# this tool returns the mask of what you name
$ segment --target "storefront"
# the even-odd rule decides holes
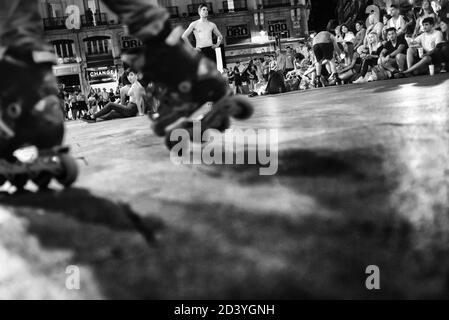
[[[103,67],[91,68],[87,68],[86,70],[88,82],[90,87],[96,89],[98,88],[102,90],[104,88],[108,90],[112,88],[115,91],[117,87],[118,83],[117,67],[113,66],[105,66]]]
[[[136,38],[130,36],[123,33],[119,33],[119,41],[120,45],[121,53],[125,53],[130,50],[143,47],[144,45],[142,41]]]
[[[274,20],[268,21],[268,33],[269,37],[277,38],[290,38],[291,34],[286,19],[280,19],[278,20]]]
[[[80,66],[78,63],[68,64],[53,66],[53,71],[59,83],[64,84],[64,90],[68,92],[80,91],[82,87],[81,71]]]
[[[262,58],[266,55],[271,54],[275,54],[275,40],[266,43],[260,44],[258,43],[240,44],[228,46],[226,48],[226,59],[229,64],[233,64],[237,62],[237,61],[246,62],[252,59]]]
[[[280,42],[273,40],[269,40],[269,38],[264,38],[267,40],[256,43],[254,42],[246,44],[240,44],[228,46],[226,48],[226,59],[229,64],[233,64],[238,61],[245,62],[254,59],[262,58],[266,55],[275,55],[276,50],[280,44],[282,49],[285,50],[288,46],[295,50],[299,47],[299,42],[305,40],[304,38],[293,38],[281,39]]]

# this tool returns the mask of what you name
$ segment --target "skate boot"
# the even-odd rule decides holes
[[[52,64],[55,58],[51,53],[28,50],[21,48],[10,47],[0,49],[0,73],[5,76],[0,78],[0,188],[7,180],[18,189],[22,189],[28,181],[32,181],[41,189],[46,188],[54,177],[62,185],[68,187],[77,179],[78,171],[75,161],[68,154],[68,148],[61,147],[64,133],[64,119],[61,102],[57,96],[57,86],[52,71]],[[13,155],[19,148],[34,146],[38,151],[35,159],[26,162],[22,162]]]
[[[314,83],[314,88],[321,88],[325,86],[323,81],[322,76],[316,76]]]
[[[185,129],[190,133],[193,127],[192,115],[207,103],[211,103],[211,110],[196,119],[201,121],[201,127],[203,132],[208,129],[216,129],[224,132],[230,125],[230,117],[237,119],[246,119],[252,116],[253,110],[248,98],[233,96],[226,80],[216,68],[215,63],[204,57],[195,50],[188,47],[181,38],[183,31],[180,27],[172,30],[167,22],[158,36],[143,40],[145,45],[145,51],[128,53],[124,61],[143,73],[142,81],[145,87],[151,82],[160,89],[157,99],[159,99],[158,113],[150,117],[153,121],[153,130],[159,136],[165,136],[167,146],[170,150],[175,143],[170,141],[172,131],[181,128]]]

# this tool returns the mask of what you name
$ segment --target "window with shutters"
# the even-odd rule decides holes
[[[103,36],[99,36],[97,37],[92,37],[85,39],[84,39],[86,51],[86,55],[88,56],[103,55],[112,55],[111,42],[111,41],[110,37]]]

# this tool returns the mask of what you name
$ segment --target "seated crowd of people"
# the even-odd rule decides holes
[[[231,70],[224,71],[236,93],[242,93],[242,82],[248,83],[250,96],[278,93],[341,84],[360,83],[429,74],[444,73],[449,65],[449,21],[447,13],[435,12],[429,0],[423,0],[420,7],[400,8],[392,4],[387,13],[372,5],[367,9],[368,15],[366,22],[358,21],[353,26],[355,32],[351,31],[352,26],[345,24],[337,26],[334,20],[329,22],[327,31],[312,34],[307,41],[301,42],[296,52],[289,46],[285,52],[278,49],[275,56],[268,55],[261,59],[251,60],[241,72],[240,62]]]
[[[75,120],[79,119],[88,122],[95,122],[98,120],[107,120],[131,117],[144,114],[143,92],[144,90],[138,79],[138,74],[128,69],[121,78],[118,86],[115,91],[111,88],[108,92],[106,88],[101,89],[97,88],[91,88],[87,98],[82,92],[78,91],[71,93],[61,90],[60,97],[64,102],[64,112],[66,120]]]

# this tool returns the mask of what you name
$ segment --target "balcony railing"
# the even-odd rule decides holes
[[[166,7],[166,8],[168,11],[170,15],[170,18],[178,18],[179,16],[179,10],[177,6],[168,6],[170,7]]]
[[[106,13],[95,13],[92,18],[88,18],[88,16],[86,15],[81,15],[81,23],[82,27],[88,27],[99,26],[108,25],[108,18]]]
[[[44,30],[52,30],[65,29],[66,27],[65,23],[68,17],[69,16],[61,16],[63,17],[58,17],[44,18],[43,21],[44,26]]]
[[[235,12],[242,11],[248,11],[247,0],[234,0],[234,10]],[[223,9],[225,13],[226,13],[230,12],[230,8],[228,6],[228,1],[223,1]]]
[[[194,16],[198,15],[198,9],[201,4],[192,4],[188,5],[188,12],[189,16]],[[209,11],[209,14],[213,14],[213,8],[212,3],[208,2],[204,4],[208,5],[207,6]]]
[[[98,13],[94,14],[93,19],[89,19],[86,15],[81,15],[81,27],[89,27],[100,26],[109,24],[107,14],[105,13]],[[44,18],[43,21],[44,26],[44,30],[57,30],[66,28],[66,21],[69,16],[61,16],[63,17],[58,17]]]
[[[291,1],[289,0],[263,0],[263,7],[266,8],[284,7],[288,7],[291,5]]]

